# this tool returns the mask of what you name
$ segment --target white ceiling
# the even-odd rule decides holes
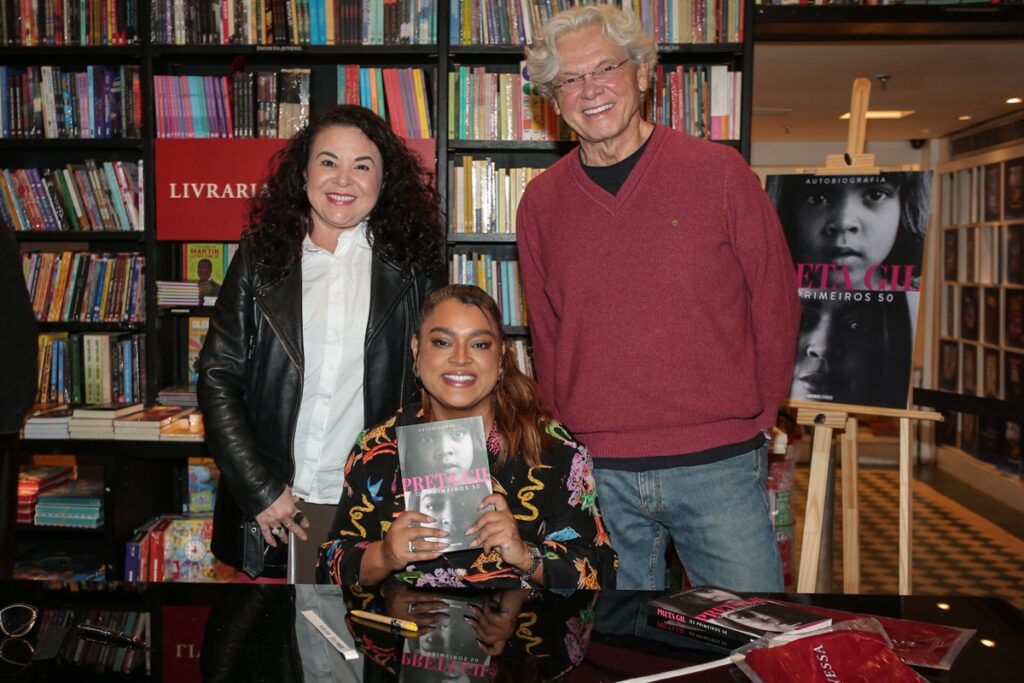
[[[848,122],[837,118],[849,109],[852,84],[856,77],[872,78],[869,109],[915,110],[915,114],[899,121],[869,120],[867,125],[866,140],[903,140],[942,137],[1005,114],[1024,111],[1024,105],[1007,105],[1004,100],[1013,96],[1024,98],[1024,41],[920,42],[794,43],[759,43],[755,45],[752,132],[753,141],[809,141],[846,140]],[[872,77],[885,73],[891,77],[884,88]],[[972,121],[957,121],[958,115],[972,115]]]

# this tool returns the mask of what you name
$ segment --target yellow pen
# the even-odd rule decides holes
[[[414,622],[404,620],[385,616],[361,610],[351,610],[349,613],[354,617],[386,625],[396,629],[410,631],[419,631],[418,625]]]

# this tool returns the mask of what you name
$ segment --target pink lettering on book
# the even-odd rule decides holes
[[[818,264],[796,263],[797,288],[834,290],[839,289],[865,289],[869,291],[914,292],[920,291],[914,282],[914,270],[912,265],[896,265],[874,264],[866,269],[863,283],[854,283],[848,267],[844,265],[830,264]]]
[[[476,484],[490,481],[490,474],[488,468],[481,467],[457,472],[441,472],[434,474],[402,478],[402,484],[404,492],[414,492],[450,488],[471,484]]]

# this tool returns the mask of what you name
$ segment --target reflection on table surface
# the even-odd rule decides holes
[[[21,608],[7,613],[33,624],[21,637],[0,635],[0,681],[263,681],[270,682],[447,681],[482,682],[559,680],[594,683],[625,680],[719,659],[728,653],[699,640],[657,628],[647,617],[647,601],[656,594],[630,591],[527,591],[474,592],[326,586],[0,582],[0,608],[16,603],[36,608],[36,616]],[[927,679],[937,681],[1018,681],[1024,666],[1024,617],[1019,610],[993,597],[790,595],[784,599],[842,610],[978,629],[950,671],[918,669]],[[732,666],[686,677],[686,681],[742,681],[745,676]],[[358,611],[399,620],[393,625],[352,615]]]

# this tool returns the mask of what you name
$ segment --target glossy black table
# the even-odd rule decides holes
[[[0,662],[0,681],[243,681],[335,683],[341,681],[528,681],[556,679],[592,683],[621,681],[722,658],[722,650],[654,627],[648,621],[645,608],[651,593],[620,591],[533,592],[519,591],[473,595],[478,639],[460,642],[445,620],[427,628],[416,638],[352,617],[350,611],[360,609],[403,617],[430,612],[431,596],[404,590],[381,590],[324,586],[253,586],[206,584],[123,584],[0,582],[0,606],[25,602],[39,609],[37,624],[21,643],[2,642]],[[996,597],[791,595],[786,599],[847,611],[978,629],[949,671],[917,669],[929,681],[1020,681],[1024,665],[1024,614]],[[345,659],[302,613],[312,613],[358,653],[354,659]],[[685,681],[743,681],[747,678],[733,666],[680,678]],[[107,625],[99,635],[83,634],[73,625],[86,615]],[[459,667],[459,676],[446,672],[453,657],[470,663]],[[150,647],[133,646],[119,637],[134,634]],[[445,598],[455,605],[464,599],[452,592]]]

